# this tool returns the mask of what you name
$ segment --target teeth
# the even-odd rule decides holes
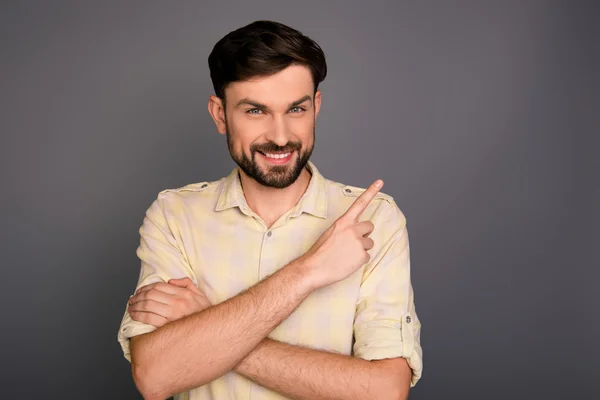
[[[277,154],[265,153],[266,156],[270,158],[279,159],[285,158],[289,156],[291,153],[287,152],[289,153],[279,154]]]

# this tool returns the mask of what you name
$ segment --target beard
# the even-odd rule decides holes
[[[280,146],[272,142],[258,145],[254,144],[250,147],[250,157],[247,156],[243,150],[236,152],[234,148],[228,125],[226,131],[228,148],[232,158],[245,174],[263,186],[268,187],[282,189],[288,187],[296,181],[307,164],[314,148],[315,128],[313,125],[313,143],[311,147],[304,149],[301,142],[288,142],[285,146]],[[296,151],[295,162],[285,165],[278,165],[270,166],[265,170],[260,166],[256,160],[257,153],[282,153]]]

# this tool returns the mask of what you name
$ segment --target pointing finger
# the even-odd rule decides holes
[[[362,213],[380,190],[383,186],[383,181],[380,179],[378,179],[365,190],[355,201],[349,208],[344,215],[347,218],[352,220],[356,222],[359,218]]]

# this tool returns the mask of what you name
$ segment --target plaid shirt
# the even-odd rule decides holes
[[[250,209],[246,202],[236,166],[230,175],[217,181],[196,183],[179,188],[163,190],[148,209],[140,231],[141,239],[137,254],[141,261],[141,270],[136,289],[151,283],[177,278],[189,277],[213,304],[218,304],[252,286],[308,251],[324,231],[341,216],[364,190],[328,180],[321,175],[313,163],[309,161],[308,166],[312,174],[307,190],[298,203],[268,228],[259,216]],[[363,213],[360,220],[370,220],[376,226],[371,236],[376,245],[370,250],[371,260],[346,279],[315,291],[268,336],[272,339],[291,344],[358,357],[369,360],[399,357],[406,358],[412,370],[412,387],[420,379],[422,371],[421,324],[416,314],[410,274],[409,244],[405,217],[389,194],[379,193]],[[239,399],[269,400],[286,398],[231,371],[202,387],[177,395],[176,399],[206,400]],[[132,320],[126,308],[118,333],[118,340],[126,358],[130,361],[129,339],[134,336],[153,331],[155,327]]]

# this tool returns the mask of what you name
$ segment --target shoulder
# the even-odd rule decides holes
[[[202,210],[208,207],[213,207],[221,191],[221,184],[224,178],[214,181],[202,181],[188,184],[182,187],[165,189],[159,192],[152,204],[161,207],[164,212],[188,209],[192,208],[196,210]]]
[[[404,214],[397,205],[395,199],[389,194],[382,192],[378,192],[365,211],[361,219],[376,220],[385,219],[389,222],[394,222],[402,225],[406,224],[406,218]],[[347,210],[366,189],[362,187],[350,185],[338,182],[327,180],[330,199],[329,200],[330,206],[334,212],[336,218]]]
[[[224,178],[216,181],[205,181],[187,184],[187,185],[177,188],[165,189],[159,192],[158,196],[159,198],[163,197],[164,198],[176,196],[178,195],[183,196],[190,194],[201,193],[205,192],[210,193],[214,191],[219,184]]]

